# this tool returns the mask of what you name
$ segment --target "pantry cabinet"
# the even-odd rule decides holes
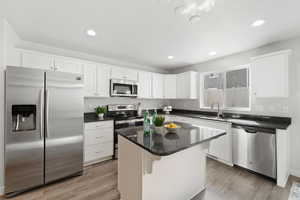
[[[280,97],[288,97],[289,93],[288,81],[289,73],[289,56],[292,51],[288,50],[286,51],[282,51],[264,55],[258,57],[252,58],[251,71],[251,79],[252,91],[254,96],[259,98]]]

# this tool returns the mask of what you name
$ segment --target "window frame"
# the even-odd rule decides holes
[[[205,72],[199,74],[200,78],[200,83],[199,81],[200,87],[200,96],[199,101],[200,109],[211,110],[217,111],[216,110],[215,106],[212,110],[209,106],[205,106],[203,105],[204,99],[204,90],[205,92],[204,83],[204,76],[213,73],[223,73],[225,74],[224,79],[224,86],[223,90],[224,96],[224,100],[222,105],[220,105],[221,109],[227,111],[251,111],[252,105],[252,98],[251,79],[251,73],[250,64],[243,64],[245,65],[240,65],[227,68],[223,70],[217,70],[213,71]],[[248,71],[248,78],[247,83],[248,81],[249,95],[249,107],[225,107],[226,103],[226,94],[225,90],[227,86],[226,72],[235,70],[239,70],[240,69],[247,69]]]

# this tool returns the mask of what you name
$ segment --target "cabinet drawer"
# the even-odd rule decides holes
[[[112,156],[113,154],[113,142],[109,142],[111,143],[99,144],[88,146],[85,147],[84,158],[84,162],[89,162],[91,161],[100,159],[105,157]]]
[[[112,128],[113,130],[113,120],[109,121],[97,122],[85,123],[85,130],[101,129],[106,128]]]
[[[102,143],[113,142],[113,137],[114,137],[113,133],[113,129],[111,128],[104,128],[106,129],[102,129],[86,130],[85,133],[84,139],[85,137],[84,144],[86,145],[90,145]]]

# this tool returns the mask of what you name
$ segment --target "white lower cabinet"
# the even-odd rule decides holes
[[[231,123],[215,121],[213,120],[200,119],[187,117],[178,116],[170,115],[166,115],[166,121],[175,121],[193,124],[195,125],[213,128],[221,129],[226,131],[226,135],[211,141],[208,153],[209,157],[210,157],[217,160],[229,165],[233,165],[232,156],[232,140],[231,127]]]
[[[113,145],[114,135],[113,130],[114,128],[113,121],[102,121],[104,122],[99,122],[85,123],[84,140],[84,164],[86,165],[91,164],[108,159],[112,156],[113,156]]]

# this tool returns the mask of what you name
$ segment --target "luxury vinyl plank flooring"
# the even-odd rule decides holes
[[[290,177],[286,188],[277,187],[275,183],[245,170],[235,167],[230,167],[215,161],[208,159],[207,168],[208,175],[207,178],[207,189],[203,192],[192,199],[195,200],[287,200],[291,186],[293,181],[300,181],[300,178]],[[31,191],[13,198],[8,199],[10,200],[93,200],[119,200],[120,196],[117,190],[117,161],[108,161],[103,163],[85,168],[83,175]],[[5,199],[0,197],[0,200],[4,200]]]

